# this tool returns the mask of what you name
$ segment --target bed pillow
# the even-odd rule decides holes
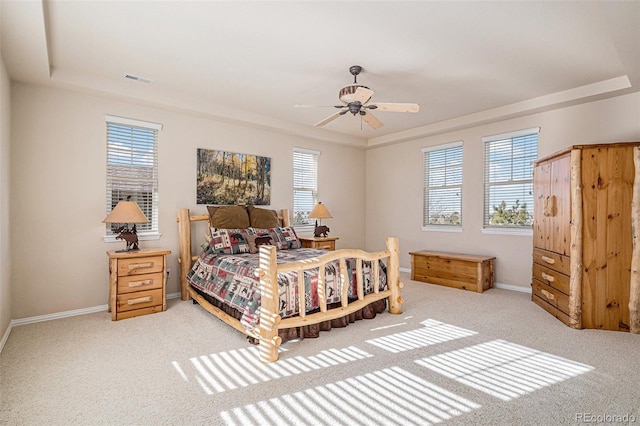
[[[268,234],[264,234],[260,235],[253,234],[248,236],[248,241],[250,248],[250,253],[258,253],[259,249],[259,246],[264,245],[274,245],[272,237]]]
[[[275,227],[273,228],[250,228],[254,235],[263,235],[267,234],[272,237],[273,245],[279,250],[297,249],[301,247],[301,243],[297,236],[293,227]]]
[[[269,228],[275,228],[280,226],[280,220],[279,222],[277,211],[267,209],[259,208],[251,205],[247,207],[247,211],[249,216],[250,222],[250,226],[254,228],[258,228],[262,229]]]
[[[209,216],[210,226],[215,229],[246,229],[250,227],[249,214],[244,206],[207,206]]]
[[[250,253],[251,251],[249,241],[250,231],[243,229],[219,229],[212,232],[209,241],[209,245],[217,254],[237,254]]]

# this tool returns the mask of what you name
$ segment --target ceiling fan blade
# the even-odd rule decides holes
[[[362,114],[362,119],[370,126],[374,129],[377,129],[383,127],[383,123],[369,111],[367,111],[363,116]]]
[[[358,101],[363,104],[367,102],[372,97],[374,93],[372,90],[362,87],[358,87],[355,92],[353,96],[352,102]]]
[[[327,107],[338,108],[342,108],[345,106],[343,105],[299,105],[297,104],[293,106],[296,108],[302,108],[321,107]]]
[[[367,108],[376,109],[380,111],[401,112],[406,112],[417,113],[419,110],[419,105],[414,103],[375,103],[367,106]],[[370,108],[374,106],[376,108]]]
[[[339,117],[339,116],[343,115],[343,111],[339,111],[319,122],[315,124],[314,123],[314,127],[319,127],[323,126]]]

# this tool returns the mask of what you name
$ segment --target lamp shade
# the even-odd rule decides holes
[[[115,208],[108,214],[102,222],[105,223],[148,223],[149,221],[135,201],[119,201]]]
[[[325,205],[320,202],[312,209],[312,210],[308,217],[310,218],[319,219],[323,219],[332,218],[331,214],[325,206]]]

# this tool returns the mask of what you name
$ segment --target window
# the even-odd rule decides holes
[[[125,200],[130,196],[132,201],[136,202],[150,222],[136,225],[140,237],[159,236],[158,231],[158,133],[162,125],[106,115],[107,146],[106,214],[110,213],[120,200]],[[121,224],[107,224],[105,241],[114,237],[114,231]]]
[[[300,148],[294,148],[293,155],[293,197],[294,201],[293,212],[293,225],[297,228],[307,228],[311,230],[315,222],[307,217],[317,202],[317,179],[319,151]]]
[[[424,171],[423,218],[423,228],[432,227],[443,230],[448,226],[461,228],[462,222],[461,202],[462,188],[462,179],[463,141],[458,141],[450,144],[431,147],[423,149]]]
[[[484,228],[492,228],[531,229],[533,217],[533,164],[537,158],[537,149],[539,128],[534,128],[511,133],[491,136],[483,138],[484,150]]]

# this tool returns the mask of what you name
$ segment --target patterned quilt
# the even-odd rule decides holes
[[[252,331],[258,326],[260,300],[259,279],[256,272],[259,264],[259,254],[217,254],[205,248],[186,277],[193,287],[242,312],[241,323],[247,330]],[[297,273],[292,272],[278,275],[279,299],[279,313],[282,318],[294,316],[299,313]],[[326,264],[325,273],[327,304],[341,302],[341,286],[338,260]],[[305,304],[307,313],[320,307],[317,294],[318,280],[318,267],[304,272],[305,288]],[[328,252],[319,249],[302,248],[289,250],[278,250],[277,255],[277,263],[293,262],[317,257]],[[357,298],[356,279],[356,263],[354,259],[346,259],[349,281],[349,298]],[[373,292],[371,262],[363,261],[363,274],[366,294]],[[380,290],[387,289],[386,272],[386,264],[380,259]]]

